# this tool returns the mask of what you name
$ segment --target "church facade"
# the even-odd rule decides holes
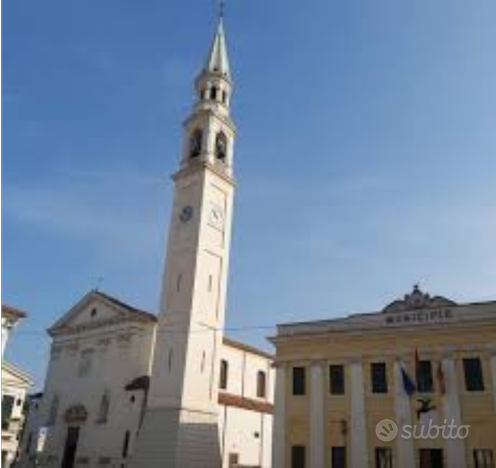
[[[223,26],[221,17],[206,62],[195,83],[197,98],[191,114],[184,123],[184,137],[178,170],[172,177],[175,187],[159,311],[155,314],[143,311],[99,291],[90,292],[48,330],[53,340],[44,394],[39,403],[36,417],[42,426],[33,432],[39,443],[30,443],[30,433],[23,440],[22,467],[39,462],[48,467],[210,468],[238,466],[269,467],[271,463],[273,386],[272,356],[249,345],[224,337],[226,298],[235,186],[234,171],[234,142],[236,128],[230,114],[230,104],[233,87]]]
[[[432,297],[415,287],[413,292],[374,313],[356,314],[340,319],[278,325],[277,336],[271,339],[276,346],[276,388],[274,422],[273,467],[391,468],[491,468],[496,464],[496,302],[460,304],[439,296]]]

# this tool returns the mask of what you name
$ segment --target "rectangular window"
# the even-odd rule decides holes
[[[15,400],[14,396],[8,395],[4,395],[2,399],[2,429],[3,429],[7,430],[9,426],[9,423],[12,413]]]
[[[371,373],[372,393],[388,393],[387,375],[386,364],[387,363],[381,362],[379,363],[371,363]]]
[[[306,369],[303,367],[293,367],[293,395],[305,395],[306,391]]]
[[[474,464],[475,468],[495,468],[494,462],[493,453],[492,449],[474,449],[473,454],[474,460]]]
[[[229,468],[237,468],[239,464],[239,454],[237,453],[230,453],[229,456],[228,460],[228,464]]]
[[[228,380],[229,366],[227,361],[226,360],[222,360],[221,359],[219,388],[223,390],[227,389]]]
[[[330,365],[329,369],[330,387],[330,393],[333,395],[343,395],[345,392],[344,365]]]
[[[306,464],[306,451],[305,446],[297,445],[293,446],[292,445],[291,456],[291,467],[294,468],[305,468]]]
[[[128,453],[129,449],[130,437],[130,431],[126,431],[124,437],[123,445],[122,450],[122,458],[127,458]]]
[[[392,468],[392,449],[389,447],[375,447],[375,468]]]
[[[346,448],[342,446],[336,446],[331,448],[331,468],[346,468]]]
[[[416,370],[416,374],[417,388],[418,392],[424,393],[428,393],[433,391],[433,386],[432,365],[430,360],[422,360],[417,363]]]
[[[443,449],[419,449],[419,468],[444,468],[443,453]]]
[[[484,389],[483,375],[482,370],[482,366],[480,358],[476,357],[477,358],[467,358],[463,359],[463,363],[466,391],[483,391]]]

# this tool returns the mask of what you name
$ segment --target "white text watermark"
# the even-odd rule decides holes
[[[413,425],[403,425],[400,437],[406,440],[411,439],[435,439],[440,436],[444,439],[465,439],[469,434],[470,425],[456,425],[453,419],[449,425],[445,419],[443,425],[435,425],[430,419],[429,424]],[[377,436],[380,440],[385,442],[394,440],[399,432],[398,427],[394,421],[388,419],[384,419],[377,424],[375,431]]]

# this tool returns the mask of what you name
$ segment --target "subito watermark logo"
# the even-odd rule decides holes
[[[430,419],[429,424],[415,425],[406,425],[402,427],[402,432],[399,436],[405,440],[412,439],[435,439],[440,436],[444,439],[464,439],[469,436],[470,425],[463,425],[457,426],[453,420],[449,425],[445,419],[443,425],[435,425]],[[375,432],[379,440],[386,442],[394,440],[399,432],[398,427],[394,421],[387,419],[383,419],[376,426]]]
[[[379,422],[376,426],[375,432],[377,436],[381,441],[388,442],[394,440],[398,433],[398,429],[396,424],[392,420],[384,419]]]

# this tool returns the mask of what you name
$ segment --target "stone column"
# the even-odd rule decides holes
[[[350,427],[349,431],[350,437],[350,450],[351,468],[361,468],[369,466],[367,440],[367,433],[365,407],[365,392],[363,378],[363,370],[361,360],[352,360],[350,364],[350,384],[351,398]]]
[[[395,409],[396,423],[398,427],[398,434],[395,441],[396,443],[398,460],[397,464],[403,468],[415,468],[415,452],[412,438],[408,439],[407,440],[401,437],[403,430],[402,428],[406,425],[412,425],[411,403],[409,398],[404,389],[402,371],[402,362],[398,360],[394,363]]]
[[[285,468],[286,438],[286,402],[285,398],[286,384],[286,369],[284,365],[279,363],[276,366],[275,395],[274,404],[273,435],[272,462],[272,468]]]
[[[316,361],[311,363],[310,370],[311,375],[310,378],[310,466],[313,468],[324,468],[325,464],[325,421],[326,415],[324,397],[324,362],[320,361]]]
[[[447,421],[446,424],[449,425],[453,423],[457,426],[462,425],[458,385],[456,372],[455,359],[450,355],[444,355],[442,362],[442,368],[444,376],[446,391],[444,398],[444,417]],[[466,464],[465,441],[461,439],[446,439],[447,468],[466,468]]]

